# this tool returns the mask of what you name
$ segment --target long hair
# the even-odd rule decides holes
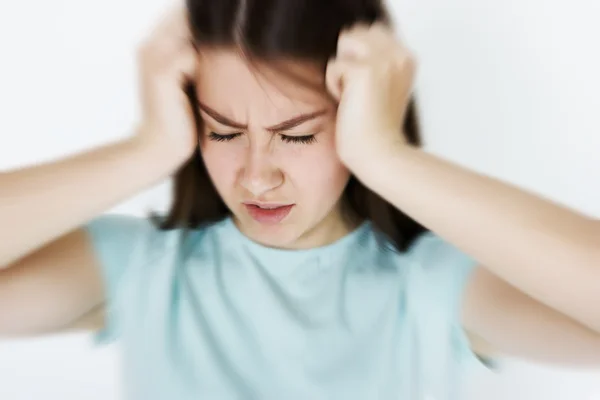
[[[386,9],[380,0],[186,0],[193,43],[200,49],[204,46],[236,47],[250,58],[266,61],[280,59],[312,60],[321,63],[325,69],[328,60],[335,56],[339,34],[342,30],[360,22],[370,24],[376,22],[391,23]],[[159,225],[163,230],[179,228],[192,229],[204,224],[220,220],[229,215],[229,211],[217,192],[209,176],[199,146],[192,158],[180,168],[174,179],[174,198],[171,208]],[[376,229],[387,237],[398,251],[404,251],[425,229],[420,225],[351,176],[342,196],[345,209],[345,215],[370,220]],[[416,106],[413,98],[408,107],[403,127],[399,135],[404,134],[408,143],[414,146],[421,146],[421,141]],[[189,82],[183,87],[192,103],[198,135],[202,132],[202,122],[198,111],[195,87]]]

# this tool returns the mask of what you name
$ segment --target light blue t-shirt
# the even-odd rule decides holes
[[[470,349],[459,319],[461,298],[464,286],[475,263],[456,249],[430,233],[422,235],[406,253],[391,250],[368,222],[333,244],[309,250],[283,250],[264,247],[250,240],[240,232],[230,218],[184,234],[179,230],[159,231],[148,220],[122,216],[103,216],[89,223],[87,227],[102,265],[107,287],[107,323],[99,338],[104,342],[120,338],[126,399],[139,400],[169,399],[352,400],[456,400],[465,367],[477,361]]]

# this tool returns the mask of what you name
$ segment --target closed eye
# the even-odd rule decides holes
[[[314,134],[301,136],[290,136],[281,134],[280,136],[282,141],[286,143],[303,144],[311,144],[316,142],[317,140]],[[219,134],[215,132],[209,132],[209,139],[214,141],[221,142],[227,142],[232,140],[242,135],[242,133],[223,134]]]
[[[209,139],[214,141],[221,142],[227,142],[232,140],[236,138],[237,137],[241,136],[242,133],[224,134],[219,134],[214,132],[210,132],[209,135]]]
[[[316,138],[314,134],[310,135],[298,136],[294,136],[280,135],[282,140],[283,141],[287,143],[309,144],[316,142]]]

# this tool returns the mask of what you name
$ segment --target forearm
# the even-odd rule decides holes
[[[413,218],[472,256],[496,274],[529,295],[595,329],[600,331],[600,269],[600,226],[594,221],[566,208],[540,198],[494,179],[477,174],[414,148],[403,147],[356,169],[357,175],[366,185]]]
[[[92,218],[136,193],[166,177],[166,169],[157,152],[135,140],[127,140],[70,157],[59,161],[3,173],[0,173],[0,235],[0,268],[7,267],[22,257],[83,224]]]

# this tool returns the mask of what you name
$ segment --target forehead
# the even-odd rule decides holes
[[[200,52],[198,59],[196,82],[198,98],[204,104],[241,122],[250,123],[254,120],[259,123],[275,123],[282,119],[294,116],[299,113],[309,113],[332,105],[331,100],[325,91],[324,76],[323,70],[315,63],[284,60],[270,63],[251,60],[245,58],[234,49],[207,49]]]

